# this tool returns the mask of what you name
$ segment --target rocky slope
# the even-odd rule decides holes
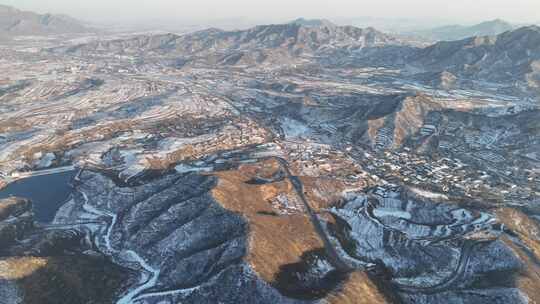
[[[378,149],[384,149],[386,148],[393,149],[401,147],[407,140],[419,133],[421,128],[428,123],[429,116],[438,110],[440,110],[440,106],[425,96],[407,96],[394,107],[396,108],[391,109],[390,113],[381,117],[373,117],[368,120],[369,129],[368,130],[368,139],[372,146]]]

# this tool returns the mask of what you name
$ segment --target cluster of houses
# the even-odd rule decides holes
[[[288,153],[286,153],[289,159],[295,168],[301,175],[312,176],[322,176],[332,178],[336,178],[349,184],[354,185],[359,188],[364,188],[373,182],[369,175],[356,161],[346,156],[344,152],[333,148],[329,145],[305,141],[298,142],[288,141],[283,144]]]
[[[388,151],[376,157],[367,153],[362,157],[361,164],[375,180],[379,179],[390,183],[403,184],[422,189],[459,196],[466,195],[474,197],[497,197],[506,202],[516,204],[538,197],[538,193],[534,189],[540,189],[540,174],[533,172],[529,172],[519,179],[530,185],[518,185],[514,176],[515,172],[511,171],[509,176],[503,172],[496,174],[492,172],[479,171],[465,164],[461,160],[454,158],[446,158],[432,159],[425,156],[410,153],[406,148],[402,151]]]

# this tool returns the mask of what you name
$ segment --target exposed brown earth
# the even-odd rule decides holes
[[[15,198],[10,198],[6,199],[0,200],[0,221],[2,221],[9,217],[12,214],[22,212],[30,208],[31,204],[28,200],[21,199]]]
[[[353,272],[338,292],[332,293],[326,298],[327,302],[333,304],[366,304],[389,303],[389,302],[371,280],[365,272]]]
[[[30,304],[65,303],[112,303],[117,296],[117,292],[123,289],[129,276],[122,268],[104,260],[87,256],[63,256],[61,257],[16,257],[0,259],[0,284],[8,282],[16,286],[17,292],[20,296],[21,303]]]
[[[317,213],[320,209],[329,208],[335,205],[340,202],[342,192],[346,189],[346,185],[342,182],[338,180],[334,179],[328,179],[308,177],[301,177],[301,180],[304,186],[306,196],[310,203],[312,207]]]
[[[393,148],[399,148],[404,143],[406,139],[418,132],[424,123],[424,119],[429,112],[441,108],[439,104],[436,103],[430,98],[421,94],[413,97],[408,97],[399,103],[394,113],[388,116],[368,121],[369,128],[368,133],[372,141],[376,137],[379,129],[384,127],[392,130]]]
[[[219,178],[218,186],[212,191],[215,199],[228,209],[243,214],[249,221],[251,229],[250,242],[250,249],[247,259],[257,273],[268,282],[272,282],[279,271],[280,266],[300,262],[300,256],[305,252],[324,247],[323,243],[315,232],[307,215],[302,213],[278,216],[269,215],[280,211],[274,209],[269,201],[281,193],[293,195],[293,188],[290,182],[284,181],[263,185],[252,185],[245,183],[251,179],[249,172],[252,170],[251,166],[243,166],[239,170],[215,173]]]
[[[246,259],[258,275],[270,284],[277,285],[276,279],[284,267],[302,263],[303,257],[313,252],[323,252],[324,244],[305,211],[289,214],[282,214],[269,202],[278,196],[284,194],[292,198],[296,195],[292,184],[288,179],[261,185],[247,184],[256,176],[271,176],[279,167],[278,162],[273,159],[255,164],[245,165],[236,170],[214,173],[219,179],[218,186],[212,191],[214,198],[227,209],[240,213],[247,218],[250,226],[250,249]],[[349,274],[345,274],[346,278],[338,287],[323,297],[330,303],[386,303],[386,298],[365,273],[361,272],[354,272]],[[307,178],[308,184],[306,191],[309,198],[317,198],[309,184],[321,186],[326,190],[330,187],[336,186],[336,193],[340,193],[339,184],[331,185],[323,182],[319,184],[316,180]],[[318,208],[329,205],[332,200],[317,199],[315,204]]]
[[[519,287],[528,297],[531,303],[540,303],[540,243],[538,239],[540,232],[538,225],[521,212],[517,210],[508,208],[502,208],[497,211],[498,217],[503,223],[517,235],[522,244],[518,244],[507,237],[504,237],[503,240],[519,257],[524,264],[521,276],[517,278],[517,283]]]

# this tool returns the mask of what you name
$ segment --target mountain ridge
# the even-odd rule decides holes
[[[425,30],[411,32],[411,34],[433,41],[450,41],[459,40],[475,36],[488,36],[497,35],[507,31],[516,30],[516,26],[502,19],[496,19],[492,20],[486,21],[480,23],[468,26],[460,25],[448,25]]]
[[[213,28],[183,35],[170,34],[137,36],[127,39],[121,39],[105,41],[99,41],[56,49],[55,51],[77,54],[97,52],[111,52],[127,54],[137,54],[149,52],[170,56],[182,56],[192,58],[209,57],[216,57],[214,63],[236,64],[243,61],[254,64],[269,60],[274,61],[287,60],[303,55],[315,56],[322,53],[337,50],[358,50],[362,48],[404,44],[401,40],[371,28],[362,29],[350,26],[339,26],[324,23],[319,26],[307,26],[295,23],[260,25],[246,30],[226,31]]]
[[[36,35],[66,34],[71,33],[85,33],[93,31],[81,22],[67,15],[55,14],[45,13],[47,14],[40,14],[28,11],[23,11],[7,5],[0,5],[0,36]]]
[[[461,78],[476,79],[498,82],[506,82],[527,81],[531,87],[538,87],[540,82],[538,81],[540,72],[538,67],[540,58],[540,27],[533,25],[524,27],[495,36],[478,36],[450,42],[439,42],[416,53],[411,60],[412,64],[423,68],[431,72],[438,72],[447,71]]]

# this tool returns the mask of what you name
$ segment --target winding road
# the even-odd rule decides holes
[[[470,263],[471,254],[474,248],[478,245],[487,243],[491,242],[489,240],[481,241],[465,240],[465,241],[461,249],[461,253],[457,268],[455,270],[449,277],[436,284],[429,286],[414,286],[394,283],[396,287],[403,291],[415,293],[415,292],[419,292],[427,294],[431,294],[438,293],[450,290],[455,284],[459,283],[465,274],[468,267]]]
[[[284,170],[286,174],[285,178],[288,178],[291,182],[297,194],[303,203],[310,217],[310,219],[316,231],[324,243],[326,252],[330,261],[334,267],[340,271],[344,272],[348,272],[352,271],[356,269],[348,265],[340,256],[325,232],[323,227],[321,223],[316,214],[311,207],[305,196],[303,185],[299,178],[291,173],[290,169],[286,160],[282,158],[277,157],[276,159],[278,160]]]

